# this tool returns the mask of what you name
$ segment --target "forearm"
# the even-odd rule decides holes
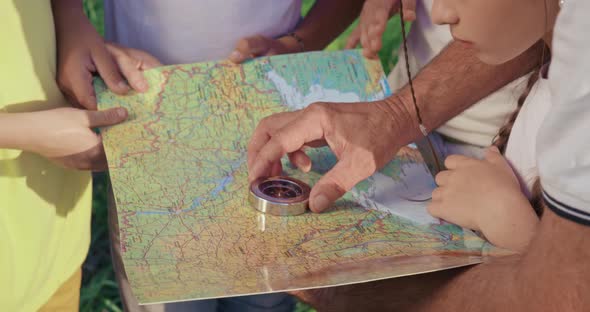
[[[347,28],[360,14],[364,0],[318,0],[294,32],[302,39],[306,51],[322,50]]]
[[[516,79],[527,74],[538,64],[541,57],[541,51],[542,43],[537,44],[515,59],[504,64],[495,66],[485,64],[478,60],[473,49],[460,43],[453,42],[442,51],[434,60],[421,70],[413,80],[417,102],[425,127],[430,131],[437,128],[483,98]],[[386,100],[392,109],[400,130],[404,135],[401,139],[401,144],[407,144],[421,137],[409,85],[406,85],[392,96]]]
[[[54,21],[56,30],[57,41],[58,43],[62,41],[64,36],[70,33],[82,24],[78,23],[82,18],[85,23],[83,24],[89,23],[83,9],[83,4],[81,0],[52,0],[52,9],[54,17]]]
[[[82,0],[52,0],[52,9],[54,16],[56,25],[59,26],[60,23],[66,22],[68,21],[64,19],[69,16],[67,15],[74,13],[84,17],[83,2]]]
[[[31,128],[33,125],[31,122],[30,117],[32,113],[0,113],[0,149],[8,149],[29,150],[32,143],[34,134]]]
[[[557,216],[547,209],[537,235],[524,255],[497,259],[488,263],[476,266],[460,274],[427,297],[424,303],[418,311],[586,311],[590,309],[590,299],[587,295],[590,290],[590,265],[587,260],[590,255],[590,229]]]
[[[465,268],[460,268],[405,277],[393,278],[375,282],[321,289],[303,291],[294,294],[301,300],[314,307],[318,312],[345,311],[365,311],[369,312],[392,311],[415,311],[422,303],[424,299],[465,270]]]

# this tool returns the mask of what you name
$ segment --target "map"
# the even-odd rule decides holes
[[[257,58],[239,66],[225,61],[161,67],[144,72],[151,88],[148,92],[119,96],[110,92],[100,79],[95,84],[100,109],[122,106],[129,110],[129,119],[125,123],[102,130],[117,208],[124,265],[134,294],[142,304],[257,294],[356,283],[457,267],[482,262],[487,243],[472,232],[430,217],[425,208],[435,184],[419,152],[412,146],[405,147],[394,160],[379,172],[359,184],[326,213],[281,217],[261,214],[248,205],[246,146],[252,132],[261,118],[277,112],[300,109],[315,101],[352,102],[379,100],[391,93],[379,62],[363,58],[358,50],[333,52],[318,52]],[[303,174],[284,162],[286,174],[313,183],[337,161],[328,149],[316,149],[308,152],[314,163],[311,173]]]

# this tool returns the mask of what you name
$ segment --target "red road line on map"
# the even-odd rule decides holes
[[[156,134],[149,126],[160,121],[163,113],[159,112],[162,104],[165,86],[169,81],[171,74],[173,70],[171,71],[167,71],[161,72],[165,78],[160,87],[160,91],[158,94],[158,99],[156,103],[156,107],[154,113],[157,117],[155,121],[151,121],[143,125],[143,128],[149,133],[155,137],[151,141],[150,146],[152,147],[152,151],[142,151],[130,153],[122,154],[120,163],[118,167],[122,167],[127,162],[127,158],[138,155],[143,155],[149,153],[153,153],[161,150],[155,146],[155,145],[159,139],[159,135]]]
[[[126,252],[127,250],[126,242],[127,240],[127,231],[129,228],[133,228],[130,223],[128,218],[131,216],[135,215],[135,211],[118,211],[118,215],[119,213],[121,218],[123,227],[120,227],[119,231],[120,233],[120,237],[119,239],[122,252]]]

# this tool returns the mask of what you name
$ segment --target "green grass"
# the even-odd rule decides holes
[[[89,254],[83,266],[83,278],[80,305],[80,310],[84,312],[98,311],[103,312],[117,312],[122,311],[117,285],[111,263],[107,221],[107,182],[108,176],[104,174],[95,174],[93,183],[94,187],[92,222],[92,238]],[[383,49],[379,54],[386,73],[392,68],[396,60],[393,53],[401,41],[401,34],[399,30],[399,19],[393,18],[388,24],[383,40]],[[84,0],[85,12],[100,33],[104,34],[102,0]],[[356,25],[356,21],[338,38],[328,46],[327,50],[337,50],[343,48],[350,33]],[[314,310],[299,302],[295,312],[308,312]],[[313,4],[315,0],[303,0],[303,13],[305,14]]]

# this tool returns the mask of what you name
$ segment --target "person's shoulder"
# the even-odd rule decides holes
[[[590,9],[590,0],[565,0],[557,19],[554,31],[552,58],[548,76],[551,99],[551,110],[543,122],[543,126],[537,137],[537,159],[546,205],[558,215],[585,225],[590,225],[590,192],[588,192],[588,181],[590,181],[590,141],[586,138],[590,132],[590,67],[590,42],[587,38],[587,33],[590,28],[590,20],[586,17]]]
[[[552,84],[555,91],[563,91],[563,95],[575,96],[581,91],[588,91],[588,88],[580,88],[581,85],[589,85],[590,81],[587,77],[587,73],[590,72],[590,40],[588,40],[588,31],[590,28],[590,20],[587,16],[590,11],[590,1],[582,0],[565,0],[556,21],[552,44],[552,61],[549,73],[549,79],[552,80]]]
[[[0,41],[3,47],[10,47],[0,49],[0,107],[23,103],[29,103],[27,107],[31,110],[41,107],[46,108],[49,101],[63,106],[63,98],[55,82],[56,60],[56,46],[53,19],[50,1],[18,0],[20,1],[0,1],[0,18],[5,29],[0,32]]]

